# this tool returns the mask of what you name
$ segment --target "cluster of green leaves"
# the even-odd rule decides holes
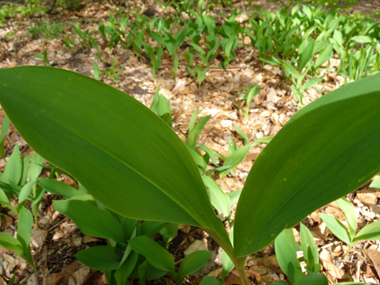
[[[8,4],[2,5],[0,9],[0,24],[4,23],[7,19],[12,18],[19,14],[23,16],[37,14],[44,14],[48,9],[42,6],[41,4],[41,0],[26,0],[24,4]]]
[[[321,269],[321,265],[319,263],[319,258],[318,249],[315,243],[314,238],[306,226],[300,223],[300,230],[301,242],[302,248],[295,240],[294,234],[292,229],[286,229],[277,237],[275,241],[276,257],[281,268],[293,285],[328,285],[328,281],[325,275],[320,273]],[[345,285],[365,285],[368,283],[358,282],[343,282],[339,283],[335,283],[334,285],[338,284]],[[304,275],[300,263],[300,262],[305,261],[307,265],[305,268],[308,274]],[[289,283],[283,281],[278,281],[273,283],[277,285],[285,285]],[[301,252],[303,253],[303,257],[297,259],[297,252]]]
[[[335,217],[322,213],[320,215],[323,221],[332,233],[338,238],[344,242],[349,245],[349,249],[346,254],[347,255],[353,246],[358,242],[362,240],[375,240],[380,239],[380,221],[375,222],[371,223],[363,228],[356,234],[357,226],[357,219],[354,207],[352,203],[344,198],[340,199],[335,201],[338,206],[340,207],[344,214],[348,225],[348,229],[337,219]]]
[[[44,38],[50,40],[58,38],[60,38],[64,30],[64,28],[63,24],[58,22],[59,21],[51,21],[45,18],[41,21],[34,22],[30,28],[29,28],[28,32],[33,35],[33,38]]]
[[[249,37],[253,48],[257,49],[262,62],[276,65],[284,69],[287,76],[293,84],[292,89],[294,94],[301,103],[306,90],[321,82],[324,77],[320,75],[323,68],[328,69],[329,65],[325,65],[332,57],[334,53],[339,55],[341,63],[340,69],[336,71],[341,73],[345,79],[356,80],[379,71],[380,65],[380,59],[378,50],[380,45],[378,38],[379,31],[378,22],[374,23],[369,19],[351,23],[345,16],[338,15],[335,8],[325,12],[320,5],[316,8],[310,5],[297,5],[293,7],[290,13],[285,9],[275,12],[264,11],[263,16],[257,19],[251,18],[248,26],[244,26],[235,19],[238,14],[236,9],[232,11],[230,15],[222,15],[226,18],[222,25],[216,25],[214,17],[207,14],[203,1],[189,1],[193,4],[179,2],[175,4],[177,14],[185,13],[189,15],[190,19],[186,20],[170,16],[165,19],[161,18],[150,18],[144,15],[135,15],[136,21],[132,22],[119,11],[117,18],[112,12],[108,21],[99,23],[98,31],[109,44],[110,48],[117,47],[120,42],[124,48],[130,48],[141,57],[143,53],[150,58],[153,74],[156,75],[161,63],[162,56],[168,56],[172,58],[173,64],[173,76],[176,77],[181,55],[186,62],[186,69],[201,85],[211,64],[216,57],[223,59],[220,67],[227,66],[235,57],[236,50],[243,45],[238,39]],[[185,48],[185,52],[180,52]]]
[[[379,31],[378,22],[374,22],[370,19],[350,23],[346,16],[340,16],[335,9],[324,11],[322,6],[317,7],[302,5],[302,9],[298,3],[289,14],[286,9],[273,13],[266,12],[264,19],[257,21],[251,19],[250,23],[256,33],[248,33],[253,46],[257,48],[262,61],[282,67],[293,84],[292,91],[301,103],[304,91],[321,81],[323,77],[318,77],[323,64],[330,60],[335,52],[341,60],[341,67],[338,71],[346,78],[356,80],[379,71],[380,59],[378,55],[378,37]]]
[[[272,242],[283,230],[293,227],[312,211],[354,190],[371,179],[380,169],[380,147],[378,143],[380,123],[379,109],[373,107],[380,103],[379,74],[349,84],[316,100],[296,113],[271,141],[257,159],[250,172],[240,196],[230,236],[215,213],[209,199],[210,187],[205,186],[208,174],[202,173],[190,153],[196,141],[196,133],[190,137],[191,130],[197,129],[196,119],[192,118],[186,146],[164,121],[135,99],[98,81],[70,71],[47,67],[30,66],[0,70],[0,103],[12,122],[28,143],[47,160],[68,173],[72,174],[97,201],[117,214],[129,219],[193,225],[204,229],[223,249],[228,257],[224,262],[225,273],[235,266],[245,283],[249,284],[243,267],[247,256]],[[165,265],[157,269],[169,272],[179,283],[181,270],[174,272],[171,261],[165,258]],[[153,259],[139,247],[140,241],[134,244],[129,239],[131,249],[146,258],[150,264],[155,266]],[[125,230],[120,230],[120,246],[126,245]],[[119,259],[128,254],[126,249],[115,253]],[[160,106],[156,106],[155,114],[165,114]],[[232,155],[247,147],[236,149],[232,142]],[[67,203],[80,204],[73,196]],[[114,223],[122,223],[119,215]],[[82,208],[73,213],[80,216]],[[99,208],[99,203],[92,202],[93,206]],[[139,272],[146,272],[143,266]],[[307,143],[310,137],[313,143]]]
[[[7,163],[3,173],[0,173],[0,204],[7,207],[11,211],[19,215],[17,231],[17,238],[5,233],[0,233],[0,245],[14,252],[23,258],[36,270],[36,268],[31,254],[30,245],[30,236],[33,223],[33,215],[37,225],[37,215],[40,202],[45,192],[41,187],[37,187],[36,182],[39,175],[42,170],[43,158],[36,153],[32,157],[29,155],[22,159],[18,146],[16,145],[12,154]],[[4,124],[1,131],[1,136],[7,133],[9,121],[4,120]],[[18,206],[12,205],[10,201],[17,198]],[[33,214],[26,208],[29,208],[29,201],[32,203],[32,209]],[[2,155],[4,158],[4,151],[2,145]]]

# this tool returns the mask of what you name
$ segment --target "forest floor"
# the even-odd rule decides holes
[[[249,42],[236,53],[236,58],[228,68],[218,69],[219,63],[217,59],[207,73],[205,81],[200,87],[186,70],[184,62],[180,63],[176,80],[171,73],[172,61],[164,57],[158,75],[154,77],[147,61],[128,50],[111,51],[100,36],[97,40],[103,57],[110,62],[113,56],[117,69],[124,64],[118,84],[104,75],[102,81],[125,92],[149,107],[157,87],[170,101],[173,117],[173,129],[184,139],[179,130],[186,131],[193,111],[199,106],[199,117],[212,115],[200,136],[199,142],[224,155],[227,153],[229,138],[234,138],[238,145],[242,145],[242,138],[238,135],[234,126],[238,125],[248,136],[251,142],[265,136],[274,136],[300,107],[297,100],[292,96],[289,84],[280,68],[269,65],[262,65]],[[33,54],[42,54],[45,48],[51,64],[56,67],[70,70],[93,77],[93,62],[97,61],[101,69],[106,69],[104,64],[96,58],[97,51],[93,49],[82,49],[77,45],[70,53],[60,40],[73,33],[71,23],[82,23],[82,29],[94,30],[101,19],[108,20],[111,9],[116,9],[116,3],[104,2],[84,2],[80,10],[75,12],[60,9],[56,15],[45,15],[41,19],[32,17],[11,19],[0,29],[0,69],[24,65],[40,65],[44,64]],[[61,284],[79,285],[90,284],[106,284],[103,273],[88,269],[75,260],[73,254],[92,245],[105,244],[105,240],[83,235],[72,221],[54,210],[51,202],[59,196],[46,195],[39,210],[39,227],[34,228],[32,234],[32,250],[39,272],[35,274],[25,261],[7,250],[0,248],[0,285],[5,284],[13,274],[17,275],[16,284],[42,284],[46,285]],[[357,281],[379,284],[380,268],[380,241],[359,242],[344,260],[343,256],[348,248],[344,243],[334,237],[317,214],[323,212],[335,216],[345,224],[345,217],[334,202],[308,215],[303,222],[311,231],[320,250],[320,257],[323,270],[330,282]],[[185,280],[185,284],[198,284],[205,275],[219,276],[222,270],[220,248],[198,228],[182,226],[168,249],[174,254],[176,261],[182,258],[185,250],[206,249],[213,253],[210,262],[198,272]],[[246,264],[246,270],[252,284],[268,284],[285,278],[276,260],[274,246],[270,245],[249,257]],[[380,193],[367,184],[346,197],[354,203],[357,212],[359,228],[380,218]],[[238,166],[236,172],[215,181],[227,192],[241,189],[252,165],[266,145],[262,144],[252,148],[243,163]],[[42,19],[63,23],[64,29],[59,38],[49,40],[43,37],[44,31],[31,35],[28,31],[33,23]],[[247,120],[236,106],[244,104],[238,96],[256,81],[261,89],[260,94],[254,97]],[[12,127],[6,139],[6,154],[8,158],[14,146],[18,145],[24,157],[34,152]],[[324,95],[343,85],[343,79],[332,72],[327,74],[319,87]],[[9,218],[1,216],[1,231],[14,235],[17,216],[11,214]],[[380,1],[360,1],[353,11],[365,13],[380,8]],[[142,12],[152,6],[141,1],[128,1],[128,9],[133,12],[138,6]],[[233,270],[225,281],[225,285],[241,283],[237,273]],[[150,284],[174,284],[168,276],[147,282]],[[308,89],[308,102],[318,98],[320,94],[313,89]],[[254,3],[271,10],[280,8],[261,0]],[[171,12],[156,7],[153,12],[159,17]],[[338,59],[332,58],[331,66],[339,66]],[[69,184],[74,182],[63,176],[62,180]],[[297,227],[294,231],[298,242],[300,238]],[[0,160],[0,166],[5,167],[5,160]],[[0,112],[1,122],[5,112]],[[242,3],[236,3],[237,8]]]

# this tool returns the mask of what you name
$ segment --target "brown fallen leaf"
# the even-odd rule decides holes
[[[368,257],[372,262],[376,271],[378,276],[380,277],[380,252],[376,250],[366,249],[363,250],[363,251]]]
[[[345,272],[341,269],[336,266],[332,261],[332,259],[330,253],[325,249],[323,249],[320,254],[320,259],[324,268],[333,278],[340,279],[344,276]]]

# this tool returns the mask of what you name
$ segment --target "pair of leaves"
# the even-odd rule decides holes
[[[118,213],[136,219],[167,221],[199,226],[208,230],[234,256],[245,256],[260,249],[272,241],[283,229],[292,227],[312,211],[344,195],[365,183],[380,170],[380,153],[379,138],[380,118],[378,109],[372,107],[380,103],[379,75],[375,75],[343,87],[315,101],[299,111],[272,140],[257,159],[249,174],[237,207],[234,232],[234,252],[221,222],[215,215],[208,199],[206,190],[197,167],[188,151],[176,134],[150,110],[131,97],[96,80],[68,71],[45,67],[18,67],[0,70],[0,102],[10,119],[29,144],[46,159],[76,177],[91,194],[103,204]]]
[[[351,246],[361,240],[375,240],[380,239],[380,221],[374,222],[368,225],[363,228],[355,235],[356,230],[357,226],[357,220],[353,204],[344,198],[337,200],[336,202],[343,212],[346,218],[348,226],[348,230],[339,220],[332,216],[322,213],[320,215],[323,221],[332,233],[341,240]]]

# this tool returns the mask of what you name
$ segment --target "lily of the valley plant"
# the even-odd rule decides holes
[[[351,192],[371,179],[380,169],[380,74],[369,77],[343,87],[315,101],[297,112],[264,149],[255,162],[249,174],[237,206],[232,243],[220,219],[215,215],[199,170],[185,145],[168,125],[145,106],[128,95],[94,79],[69,71],[48,67],[17,67],[0,70],[0,103],[11,121],[31,147],[48,161],[72,175],[101,203],[118,214],[135,219],[162,221],[192,225],[204,229],[224,250],[235,265],[245,284],[249,284],[244,268],[246,257],[269,244],[285,229],[293,227],[312,211]]]

